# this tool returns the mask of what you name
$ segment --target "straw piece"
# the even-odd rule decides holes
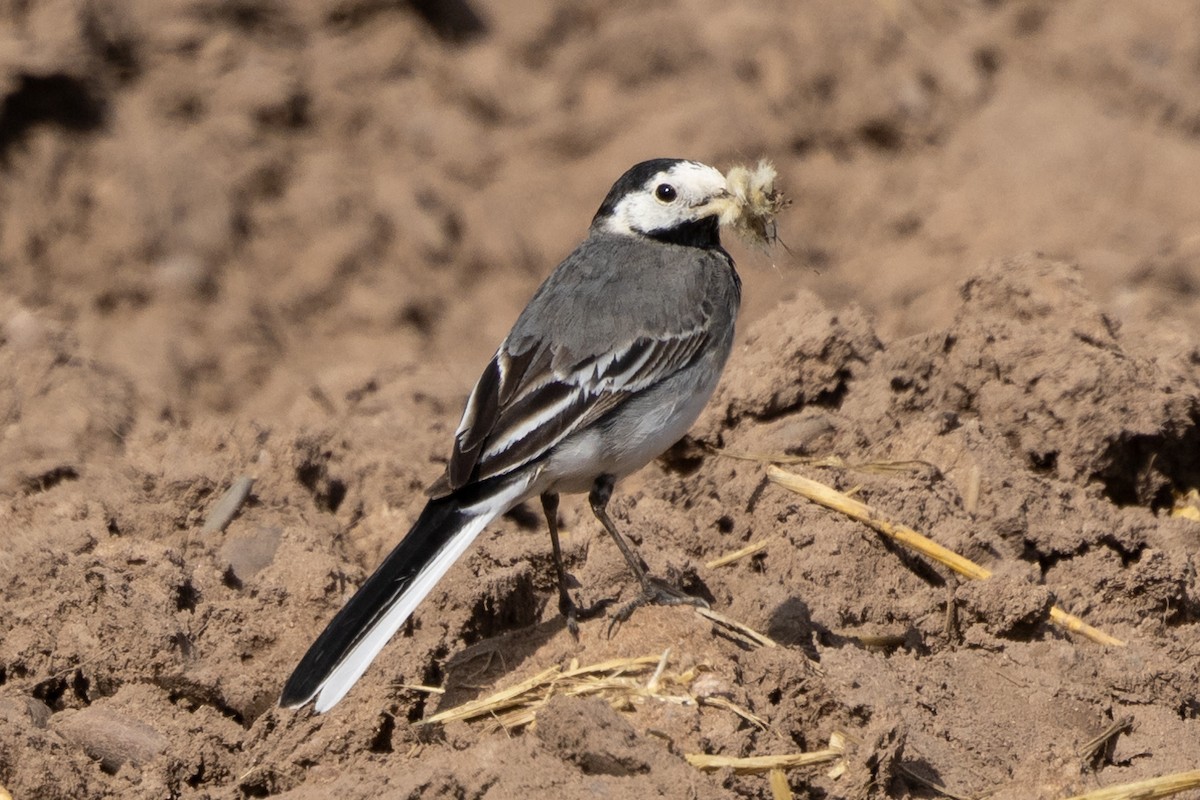
[[[235,480],[209,512],[200,532],[207,534],[217,533],[223,531],[236,515],[250,494],[254,483],[254,478],[247,476],[242,476]]]
[[[727,699],[719,696],[708,696],[700,699],[699,704],[724,709],[730,711],[750,723],[763,730],[770,730],[769,723],[763,718]]]
[[[710,771],[729,767],[737,774],[754,774],[779,769],[789,769],[814,765],[833,761],[842,757],[842,750],[826,749],[818,751],[772,756],[758,756],[741,758],[700,754],[685,754],[685,759],[694,766],[705,771]]]
[[[836,734],[830,738],[830,747],[817,751],[778,755],[746,757],[742,758],[704,754],[685,754],[685,759],[695,767],[708,771],[730,767],[736,774],[753,774],[815,765],[841,759],[845,751],[844,739]]]
[[[1082,759],[1089,761],[1105,748],[1107,747],[1110,741],[1123,732],[1130,730],[1134,721],[1133,716],[1128,715],[1120,718],[1114,722],[1098,735],[1082,745],[1077,751]]]
[[[771,480],[820,504],[858,520],[898,542],[943,564],[956,572],[972,579],[985,579],[991,577],[991,571],[930,540],[914,530],[905,526],[894,524],[878,516],[871,507],[821,483],[770,465],[766,471]]]
[[[840,512],[867,525],[882,534],[944,565],[969,579],[982,580],[992,577],[991,571],[940,545],[907,526],[894,524],[879,516],[873,508],[823,484],[773,466],[768,466],[767,474],[772,481],[819,504]],[[1051,622],[1102,644],[1113,646],[1125,646],[1125,642],[1100,631],[1057,606],[1053,606],[1050,611]]]
[[[718,625],[731,631],[755,645],[767,647],[777,647],[778,645],[773,639],[752,629],[745,625],[708,608],[696,607],[695,612],[699,615]]]
[[[429,723],[463,720],[487,719],[495,727],[508,730],[533,723],[539,710],[554,696],[596,696],[618,709],[628,709],[649,699],[659,702],[688,706],[703,703],[731,711],[752,723],[765,728],[767,723],[747,710],[728,702],[700,700],[689,692],[690,684],[707,668],[701,663],[679,674],[667,672],[670,653],[670,648],[658,656],[617,659],[581,667],[574,661],[565,671],[556,665],[520,683],[491,695],[436,714],[422,722]]]
[[[640,671],[650,665],[657,666],[661,659],[661,655],[630,658],[619,658],[587,666],[578,666],[577,661],[573,660],[574,665],[563,674],[562,678],[573,678],[578,676],[612,672],[618,675],[628,671]]]
[[[772,769],[769,774],[769,784],[771,791],[773,800],[793,800],[794,796],[789,785],[786,773],[781,769]]]
[[[978,464],[973,464],[968,473],[966,485],[964,490],[963,503],[964,510],[969,514],[974,515],[978,510],[982,478],[982,471]]]
[[[499,709],[504,709],[526,702],[520,697],[534,688],[551,683],[560,677],[560,668],[551,667],[529,679],[508,689],[499,691],[488,697],[465,703],[461,706],[438,713],[424,720],[425,724],[453,720],[463,720],[492,714]]]
[[[768,540],[761,540],[707,562],[705,566],[710,569],[713,569],[731,564],[747,556],[758,552],[764,549],[768,546]]]
[[[661,678],[665,669],[670,655],[671,649],[668,647],[662,654],[653,674],[646,685],[646,690],[651,693],[656,692]]]
[[[716,455],[727,458],[764,464],[805,465],[809,466],[881,474],[913,472],[931,468],[937,469],[935,464],[919,460],[862,462],[849,463],[837,455],[807,456],[776,453],[748,452],[738,452],[702,443],[705,449]]]
[[[1088,624],[1078,617],[1069,613],[1055,605],[1050,608],[1050,617],[1051,621],[1067,630],[1078,634],[1104,645],[1120,647],[1126,646],[1126,642],[1101,631]]]
[[[1114,786],[1066,798],[1066,800],[1150,800],[1167,797],[1191,789],[1200,788],[1200,769],[1163,776],[1146,780]]]

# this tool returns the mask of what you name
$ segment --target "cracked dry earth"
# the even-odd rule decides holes
[[[788,772],[795,798],[1056,798],[1200,766],[1200,523],[1181,512],[1200,481],[1199,81],[1200,35],[1191,4],[828,2],[741,7],[713,2],[471,4],[190,0],[78,4],[37,0],[0,9],[0,787],[16,798],[772,797],[768,776],[698,771],[686,754],[745,756],[821,750],[838,731],[848,742],[840,776],[821,766]],[[794,203],[779,223],[786,249],[765,254],[730,243],[746,285],[741,333],[721,388],[689,439],[618,488],[612,508],[651,568],[777,644],[758,647],[684,608],[644,608],[610,637],[606,618],[586,621],[576,642],[557,615],[550,547],[537,509],[517,509],[485,532],[341,705],[323,717],[274,707],[281,683],[313,637],[410,524],[443,460],[467,390],[533,289],[579,237],[612,179],[636,160],[670,153],[721,165],[771,156]],[[555,696],[525,728],[422,720],[554,668],[669,652],[663,686],[693,702]],[[990,580],[971,583],[766,480],[764,458],[853,495],[994,571]],[[632,594],[624,562],[579,499],[563,500],[565,553],[584,602]],[[1055,603],[1128,645],[1106,648],[1047,622]],[[254,479],[245,503],[223,530],[204,525],[220,497],[241,478]],[[709,561],[758,542],[756,553],[719,568]],[[1128,720],[1101,748],[1085,753],[1088,740]]]

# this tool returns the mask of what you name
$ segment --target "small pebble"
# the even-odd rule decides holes
[[[92,706],[81,710],[60,712],[51,720],[51,727],[66,740],[78,746],[91,757],[97,759],[105,770],[114,772],[127,762],[139,767],[167,750],[169,743],[167,738],[149,725],[109,709]]]

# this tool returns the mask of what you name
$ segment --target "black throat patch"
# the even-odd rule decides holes
[[[719,221],[717,217],[711,216],[697,220],[680,224],[673,227],[644,232],[645,236],[660,242],[707,249],[712,248],[719,248],[721,244],[719,234]]]

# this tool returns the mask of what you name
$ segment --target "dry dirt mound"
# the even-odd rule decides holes
[[[1196,523],[1167,514],[1174,492],[1197,481],[1200,385],[1129,339],[1086,297],[1073,266],[1032,256],[998,263],[963,285],[956,321],[945,330],[884,344],[858,308],[832,314],[810,295],[782,305],[755,325],[697,435],[728,453],[837,454],[857,462],[920,462],[899,476],[858,469],[816,470],[817,477],[858,490],[866,501],[997,571],[987,583],[963,584],[885,547],[867,530],[765,483],[761,464],[683,447],[641,493],[622,496],[616,505],[651,567],[711,599],[716,608],[779,641],[779,649],[750,649],[684,609],[645,609],[609,639],[605,620],[587,622],[578,643],[564,630],[553,603],[548,544],[534,514],[514,514],[457,567],[345,703],[322,718],[272,708],[279,681],[326,617],[376,556],[369,543],[394,532],[412,509],[375,504],[385,489],[415,489],[432,465],[384,470],[369,456],[373,442],[401,436],[407,419],[435,412],[409,393],[402,374],[378,375],[325,433],[162,428],[125,444],[141,454],[110,474],[63,454],[73,479],[29,484],[13,507],[27,530],[55,524],[55,537],[18,544],[4,575],[5,782],[26,797],[151,796],[202,789],[220,794],[370,797],[387,787],[398,795],[716,796],[763,793],[763,778],[700,774],[682,761],[682,753],[756,754],[820,748],[836,729],[852,736],[851,769],[839,779],[807,775],[809,792],[848,797],[868,789],[899,797],[933,782],[965,795],[1056,796],[1089,786],[1098,765],[1105,780],[1187,768],[1197,762],[1197,587],[1193,558],[1200,536]],[[709,689],[763,719],[764,729],[725,709],[647,702],[623,716],[597,701],[558,700],[546,708],[534,734],[512,738],[461,722],[426,728],[419,719],[552,665],[659,653],[670,647],[678,670],[703,663]],[[587,519],[570,518],[568,553],[585,597],[628,584],[620,558]],[[200,509],[212,504],[224,478],[249,461],[260,475],[251,503],[225,532],[198,535]],[[1130,643],[1105,649],[1047,625],[1052,601]],[[127,391],[120,383],[97,391],[93,373],[81,368],[56,383],[90,388],[84,408],[101,414]],[[1095,761],[1079,758],[1075,748],[1107,725],[1127,716],[1133,727]],[[703,562],[758,539],[767,549],[730,567],[708,569]],[[446,685],[440,699],[395,684]],[[348,529],[368,554],[356,554],[338,531]],[[213,454],[180,464],[182,451]]]

